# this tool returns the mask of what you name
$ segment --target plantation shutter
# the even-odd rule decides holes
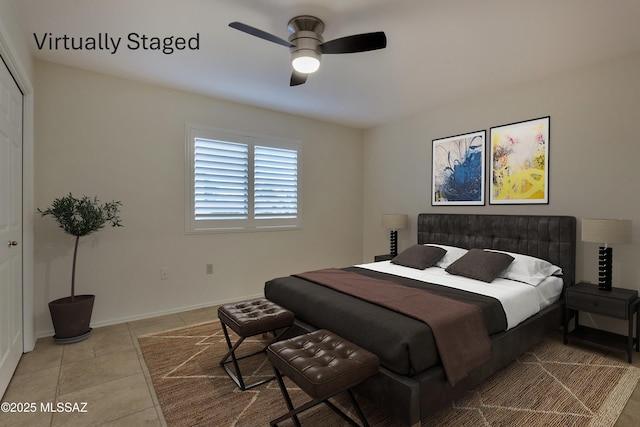
[[[298,154],[297,150],[260,146],[255,146],[254,161],[254,215],[256,219],[295,218],[298,212],[298,182],[297,178],[298,170]]]
[[[194,216],[196,220],[229,219],[247,219],[249,214],[249,158],[247,145],[224,141],[195,138],[194,155],[195,174],[194,197]]]
[[[242,232],[301,229],[303,221],[302,196],[303,192],[302,165],[302,145],[299,141],[289,140],[260,135],[241,133],[186,124],[186,155],[185,230],[187,234],[226,232]]]

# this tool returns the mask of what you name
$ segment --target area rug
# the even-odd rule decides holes
[[[462,398],[435,414],[425,424],[431,426],[577,426],[608,427],[614,425],[640,378],[640,368],[550,339],[535,347]],[[217,426],[224,427],[247,427],[264,426],[287,411],[276,380],[241,393],[218,364],[228,349],[219,322],[214,321],[137,338],[164,416],[169,427]],[[299,419],[304,427],[322,427],[348,425],[324,404],[302,414]],[[241,361],[241,368],[247,384],[273,375],[273,370],[263,354]],[[364,398],[358,397],[372,427],[400,427],[399,423],[383,414]],[[292,383],[285,379],[295,406],[305,403],[309,398]],[[245,354],[264,345],[261,337],[245,340],[238,353]],[[338,397],[337,404],[352,416],[352,409],[348,400]],[[293,425],[288,421],[280,425]]]

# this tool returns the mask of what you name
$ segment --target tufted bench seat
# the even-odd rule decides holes
[[[271,332],[276,336],[275,341],[294,323],[294,313],[266,299],[259,299],[238,303],[224,305],[218,308],[218,314],[229,350],[225,356],[221,359],[220,364],[231,378],[242,391],[275,379],[271,377],[249,385],[245,385],[238,361],[265,352],[266,347],[259,351],[241,356],[236,356],[236,350],[245,339],[257,335]],[[227,327],[231,328],[240,338],[236,343],[232,344]],[[235,373],[228,367],[229,362],[234,365]],[[281,332],[276,335],[277,330]]]
[[[379,360],[377,356],[327,330],[319,330],[271,344],[267,349],[267,357],[272,364],[286,404],[289,409],[288,413],[270,422],[273,427],[285,419],[293,418],[296,426],[300,426],[297,415],[305,410],[324,402],[352,425],[358,425],[327,399],[346,390],[363,425],[369,426],[353,394],[351,388],[379,371]],[[281,375],[287,376],[314,400],[294,409]]]

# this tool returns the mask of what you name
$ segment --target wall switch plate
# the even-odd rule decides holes
[[[206,267],[206,274],[209,275],[213,274],[213,264],[207,264]]]
[[[160,278],[161,280],[165,280],[168,279],[168,270],[165,268],[164,268],[160,270]]]

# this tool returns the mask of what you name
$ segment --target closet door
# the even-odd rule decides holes
[[[23,96],[5,64],[0,56],[0,397],[4,393],[23,352],[22,283],[22,158],[23,130],[22,126]]]

